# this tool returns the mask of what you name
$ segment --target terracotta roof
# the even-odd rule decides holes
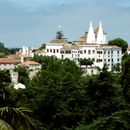
[[[128,46],[127,50],[130,50],[130,46]]]
[[[24,65],[26,66],[27,65],[40,65],[40,63],[33,61],[27,61],[22,64]]]
[[[21,62],[18,61],[14,58],[0,58],[0,63],[9,64],[17,64]]]

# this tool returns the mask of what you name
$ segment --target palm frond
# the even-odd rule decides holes
[[[14,130],[8,123],[3,120],[0,119],[0,130]]]
[[[34,126],[33,122],[31,120],[27,114],[31,113],[32,111],[28,109],[22,108],[18,108],[6,107],[2,107],[4,108],[0,108],[0,118],[9,124],[10,124],[10,126],[16,130],[25,130],[23,129],[29,130],[33,130],[35,129]]]

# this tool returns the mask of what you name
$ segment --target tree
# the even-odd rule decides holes
[[[123,90],[124,97],[127,103],[128,101],[130,104],[130,56],[128,56],[128,57],[124,59],[122,66],[122,72],[121,79],[121,83]]]
[[[41,49],[39,50],[45,49],[46,45],[44,42],[39,49]]]
[[[107,117],[103,117],[96,120],[92,123],[90,125],[84,124],[83,124],[76,128],[76,130],[129,130],[130,128],[130,123],[129,125],[130,119],[130,111],[128,110],[120,110],[122,111],[118,111],[114,113]]]
[[[56,39],[63,39],[63,35],[64,36],[62,31],[57,31],[56,35]]]
[[[9,54],[16,54],[16,52],[18,52],[20,48],[9,48],[8,51]]]
[[[8,70],[0,70],[0,106],[4,106],[6,103],[6,96],[8,92],[7,93],[6,88],[11,82],[10,74]]]
[[[35,128],[33,122],[31,120],[25,113],[29,113],[32,112],[28,109],[20,108],[4,107],[2,108],[0,108],[0,129],[3,130],[26,130],[24,129],[29,130],[35,130]],[[5,129],[2,128],[4,127]]]
[[[82,65],[86,65],[86,66],[90,65],[90,67],[93,63],[94,62],[90,59],[83,58],[85,59],[80,59],[80,63],[78,64]]]
[[[114,83],[114,79],[112,74],[110,73],[112,72],[108,72],[106,67],[105,65],[99,75],[96,76],[89,80],[88,84],[86,86],[87,104],[85,112],[86,117],[86,121],[89,122],[89,121],[91,122],[96,119],[103,116],[107,116],[123,107],[124,104],[123,103],[122,96],[118,96],[121,95],[118,93],[120,93],[121,89],[120,86],[115,86]],[[117,92],[117,89],[120,90],[120,91]]]
[[[12,94],[14,99],[14,103],[15,101],[18,108],[22,106],[26,107],[33,108],[34,113],[34,117],[44,124],[50,129],[54,130],[55,129],[61,129],[63,130],[68,127],[76,126],[79,121],[80,121],[82,117],[82,113],[80,111],[80,105],[82,102],[82,92],[80,87],[79,86],[80,73],[81,73],[80,69],[76,64],[75,62],[68,59],[62,60],[59,59],[55,57],[42,57],[42,62],[44,63],[41,71],[31,80],[30,87],[27,88],[23,90],[17,91],[16,91]]]
[[[23,66],[19,66],[16,68],[15,69],[18,73],[18,82],[24,84],[26,85],[24,86],[28,86],[29,82],[29,78],[27,69]]]
[[[116,38],[116,39],[111,40],[107,43],[110,45],[116,45],[122,48],[122,53],[125,53],[128,47],[128,43],[124,40],[120,38]]]
[[[113,71],[117,73],[120,73],[121,71],[121,64],[119,63],[115,64],[114,64],[112,68],[112,72]]]

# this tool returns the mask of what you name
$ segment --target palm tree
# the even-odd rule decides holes
[[[8,123],[3,120],[0,119],[0,130],[14,130]]]
[[[5,107],[1,108],[0,109],[0,130],[35,130],[34,124],[33,123],[29,117],[30,116],[28,116],[25,114],[32,112],[28,109],[22,108],[20,108]]]

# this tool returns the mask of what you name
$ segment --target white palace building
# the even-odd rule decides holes
[[[111,46],[107,44],[107,39],[106,41],[107,34],[103,32],[102,24],[100,21],[99,27],[94,30],[93,27],[92,22],[90,22],[90,24],[88,32],[84,32],[86,33],[81,37],[72,43],[70,43],[66,40],[68,39],[55,39],[46,44],[46,45],[45,49],[40,52],[39,55],[55,56],[58,58],[63,59],[68,58],[75,61],[78,63],[80,59],[84,59],[84,58],[88,59],[92,59],[94,61],[93,68],[95,67],[99,67],[102,69],[105,63],[106,64],[107,64],[109,72],[110,70],[111,72],[113,64],[121,63],[122,51],[120,47],[116,46]]]

